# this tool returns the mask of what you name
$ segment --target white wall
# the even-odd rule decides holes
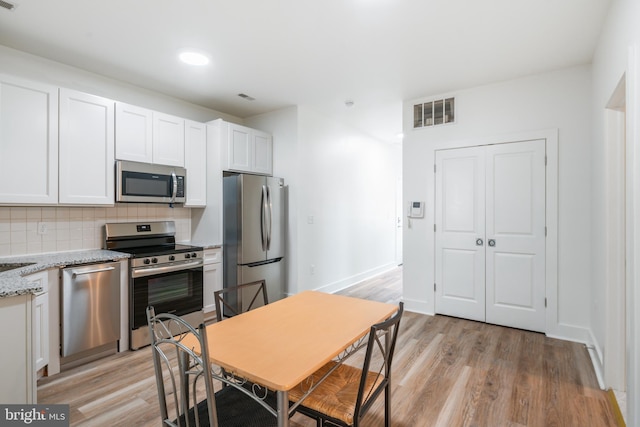
[[[591,73],[588,65],[450,93],[456,97],[456,124],[412,130],[413,104],[433,98],[406,101],[404,105],[404,200],[425,200],[427,213],[424,220],[412,220],[413,228],[404,227],[404,297],[408,308],[429,313],[434,313],[434,249],[433,232],[434,210],[433,177],[434,149],[457,146],[476,145],[487,139],[508,138],[512,135],[557,128],[559,142],[558,265],[557,325],[547,325],[554,334],[585,341],[588,336],[591,290],[590,272],[586,268],[591,258],[590,210],[591,206],[590,186],[591,104]]]
[[[309,289],[318,289],[331,292],[353,284],[363,279],[395,266],[395,186],[401,172],[401,148],[372,138],[332,117],[324,115],[306,106],[300,106],[245,120],[246,124],[274,133],[274,174],[284,177],[289,186],[290,246],[290,273],[289,292],[293,293]],[[291,130],[291,123],[295,123],[295,132]]]
[[[593,131],[592,148],[593,212],[591,228],[594,234],[594,249],[591,261],[591,269],[593,277],[592,289],[591,326],[598,347],[606,361],[607,355],[604,345],[612,338],[606,335],[616,332],[606,328],[609,314],[604,303],[609,295],[605,261],[608,218],[603,207],[608,205],[611,190],[604,187],[607,180],[607,157],[610,152],[606,139],[605,108],[619,81],[625,75],[626,85],[627,136],[627,189],[617,189],[627,193],[627,264],[628,286],[626,290],[627,310],[627,340],[626,345],[627,367],[626,371],[627,393],[627,425],[640,425],[640,324],[637,313],[640,309],[639,250],[640,238],[638,232],[640,209],[638,205],[640,198],[639,150],[638,113],[640,105],[640,92],[638,86],[640,79],[640,69],[637,62],[640,58],[640,29],[637,24],[640,20],[640,5],[635,1],[615,0],[612,6],[602,31],[593,61],[593,98],[592,113]]]
[[[223,118],[229,121],[241,123],[239,118],[158,93],[60,63],[26,53],[0,45],[0,73],[16,76],[29,80],[47,83],[58,86],[72,89],[112,99],[201,122],[205,122],[219,118]]]

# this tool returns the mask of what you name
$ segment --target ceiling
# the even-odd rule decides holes
[[[352,125],[381,140],[394,142],[402,127],[402,100],[429,96],[591,62],[596,42],[611,0],[326,0],[313,2],[306,0],[108,0],[6,0],[17,6],[11,11],[0,8],[0,44],[70,65],[243,118],[293,105],[306,105]],[[212,61],[208,66],[194,68],[176,61],[179,50],[192,47],[207,52]],[[256,99],[250,102],[237,96],[241,92]],[[348,99],[355,103],[351,108],[344,105]]]

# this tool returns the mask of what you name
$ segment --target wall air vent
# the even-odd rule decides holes
[[[449,98],[431,101],[414,105],[414,112],[413,129],[421,128],[455,122],[455,98]]]
[[[15,7],[15,5],[11,3],[4,0],[0,0],[0,7],[4,8],[8,10],[13,10]]]

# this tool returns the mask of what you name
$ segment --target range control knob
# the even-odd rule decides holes
[[[186,260],[187,258],[188,260],[191,256],[191,254],[187,253],[185,255]]]
[[[195,252],[191,254],[191,258],[197,258],[197,252],[196,254]]]
[[[151,260],[150,262],[150,259],[147,258],[143,260],[143,263],[146,264],[150,264]]]
[[[158,263],[158,258],[155,258],[155,257],[151,259],[152,263]]]
[[[175,256],[174,255],[170,255],[169,258],[170,261],[174,261],[175,260]]]

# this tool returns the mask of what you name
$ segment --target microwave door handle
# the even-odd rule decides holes
[[[177,177],[175,171],[173,171],[171,172],[172,182],[172,195],[170,203],[174,203],[176,199],[177,195],[177,191],[178,187]]]

